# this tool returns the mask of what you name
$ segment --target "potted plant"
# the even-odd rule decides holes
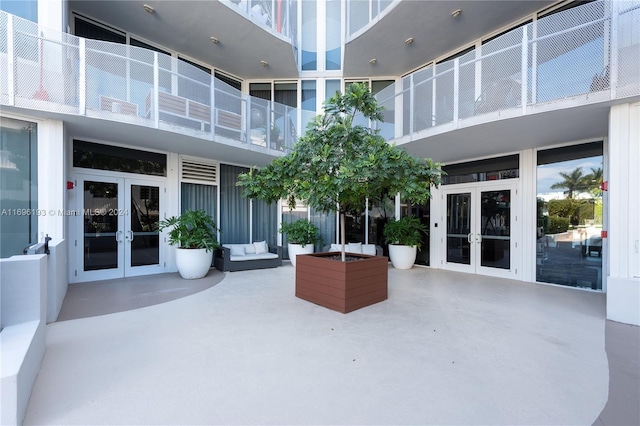
[[[322,244],[322,239],[320,235],[318,227],[314,224],[305,219],[300,219],[290,223],[283,223],[281,226],[280,232],[286,235],[288,246],[288,254],[292,264],[295,268],[297,255],[313,253],[315,244]]]
[[[427,227],[415,216],[406,216],[398,220],[392,218],[385,226],[383,232],[386,241],[389,245],[389,256],[394,268],[401,269],[410,269],[415,262],[417,252],[420,248],[422,241],[422,234],[426,234],[428,231]]]
[[[160,222],[159,227],[160,232],[168,228],[169,244],[176,246],[176,265],[181,276],[185,279],[195,279],[204,277],[211,266],[214,250],[219,248],[216,234],[218,230],[212,218],[204,210],[189,210],[178,216],[174,216]]]
[[[270,202],[285,199],[292,210],[300,200],[317,211],[329,213],[339,211],[342,248],[341,261],[334,261],[332,253],[318,253],[298,256],[296,263],[296,296],[342,312],[348,312],[387,299],[387,258],[363,255],[352,256],[361,260],[351,262],[347,261],[344,248],[345,234],[345,218],[347,214],[360,214],[365,210],[367,199],[377,201],[400,194],[406,202],[425,203],[430,197],[430,185],[439,185],[441,173],[440,165],[429,159],[417,158],[389,143],[375,129],[375,122],[383,120],[382,110],[366,84],[355,83],[348,86],[344,94],[339,92],[325,103],[324,113],[316,117],[309,125],[306,132],[287,155],[276,159],[262,169],[253,169],[239,177],[238,185],[243,186],[245,196]],[[354,124],[363,118],[374,124],[365,126]],[[337,296],[322,299],[318,296],[331,293]],[[371,284],[370,289],[361,287],[363,282]],[[326,276],[315,276],[311,274],[326,272]],[[317,263],[316,267],[308,265],[313,262]],[[321,289],[322,284],[331,288]]]

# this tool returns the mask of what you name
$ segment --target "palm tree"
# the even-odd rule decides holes
[[[591,168],[591,173],[585,176],[585,179],[588,184],[593,187],[598,188],[603,181],[603,172],[602,168]]]
[[[565,179],[552,185],[551,184],[551,189],[560,189],[564,188],[568,189],[568,198],[572,199],[575,191],[584,190],[590,186],[591,177],[583,175],[581,167],[578,167],[570,173],[560,172],[560,176]]]

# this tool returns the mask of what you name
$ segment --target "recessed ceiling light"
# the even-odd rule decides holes
[[[211,42],[215,44],[219,44],[220,43],[219,39],[215,38],[217,37],[211,36],[210,38]]]
[[[410,37],[406,39],[405,42],[406,45],[409,45],[413,43],[414,39],[413,37]]]
[[[267,67],[269,65],[267,61],[261,60],[260,62],[263,67]]]
[[[462,10],[461,9],[458,9],[454,10],[451,14],[451,15],[453,18],[457,18],[461,14]]]
[[[147,4],[144,4],[143,7],[146,12],[153,14],[155,11],[155,9],[151,6]]]
[[[372,65],[377,63],[377,59],[376,58],[372,58],[369,62],[371,65],[372,63]]]

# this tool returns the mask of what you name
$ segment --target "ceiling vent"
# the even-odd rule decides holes
[[[181,177],[183,182],[202,183],[200,184],[217,185],[218,183],[218,170],[219,162],[206,162],[206,161],[183,158],[181,166]]]

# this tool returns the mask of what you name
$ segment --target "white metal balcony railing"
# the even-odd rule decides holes
[[[419,70],[377,94],[378,101],[386,108],[384,121],[379,126],[382,134],[388,139],[419,136],[425,130],[440,126],[446,131],[457,128],[462,120],[477,116],[474,124],[496,119],[495,115],[507,117],[531,112],[538,104],[552,110],[556,101],[569,98],[572,106],[607,101],[640,95],[640,1],[597,1],[543,18],[509,32],[458,58]],[[125,121],[146,126],[193,133],[197,137],[209,139],[225,138],[241,142],[247,149],[256,146],[287,151],[297,139],[298,111],[293,108],[248,96],[197,68],[168,56],[135,47],[85,39],[41,28],[37,24],[0,12],[0,101],[4,105]]]
[[[537,106],[544,104],[545,108],[554,109],[553,102],[570,98],[572,107],[640,95],[640,0],[630,1],[598,1],[558,13],[513,30],[482,45],[481,51],[474,50],[452,60],[424,68],[403,78],[400,87],[389,86],[377,94],[377,99],[386,109],[384,122],[380,124],[381,133],[388,139],[407,137],[414,140],[413,134],[438,126],[446,126],[447,131],[457,128],[463,119],[486,114],[484,121],[494,120],[497,115],[508,117],[530,113]]]
[[[122,121],[145,126],[176,131],[211,140],[224,138],[241,143],[246,148],[262,147],[272,152],[288,151],[297,139],[297,109],[247,95],[192,65],[167,55],[132,46],[81,38],[43,28],[31,22],[0,11],[0,104],[18,107]]]

